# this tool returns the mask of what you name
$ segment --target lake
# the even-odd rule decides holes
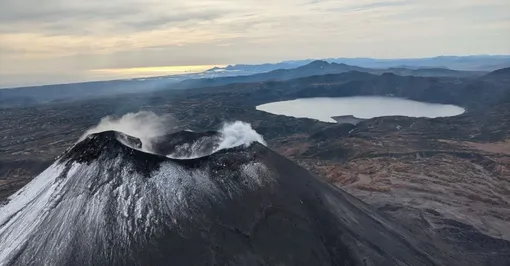
[[[269,103],[257,106],[256,109],[274,114],[283,115],[301,118],[311,118],[326,122],[336,122],[332,117],[341,116],[347,116],[351,115],[355,117],[365,119],[386,116],[391,116],[426,117],[430,118],[456,116],[465,112],[464,108],[453,105],[425,103],[401,98],[373,96],[357,96],[355,97],[327,98],[307,98]]]

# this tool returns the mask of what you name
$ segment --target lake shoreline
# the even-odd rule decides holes
[[[456,116],[465,113],[465,109],[458,106],[448,104],[426,103],[402,98],[378,96],[354,96],[352,97],[332,97],[310,98],[302,98],[293,100],[268,103],[256,106],[256,109],[262,111],[278,115],[284,115],[299,118],[308,118],[330,123],[341,123],[356,124],[364,120],[377,117],[390,116],[423,117],[431,118]]]

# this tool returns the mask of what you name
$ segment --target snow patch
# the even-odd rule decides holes
[[[60,265],[72,253],[77,256],[90,258],[84,264],[93,264],[93,258],[84,255],[94,254],[96,245],[109,250],[115,250],[119,253],[114,257],[116,264],[123,264],[123,259],[129,257],[134,244],[144,244],[147,239],[152,239],[168,228],[179,230],[184,223],[203,219],[203,209],[209,207],[213,202],[238,197],[248,190],[271,184],[271,180],[264,165],[257,163],[249,163],[241,166],[239,174],[234,178],[224,178],[219,183],[207,168],[190,170],[170,161],[161,163],[159,169],[152,172],[149,179],[133,170],[133,166],[121,155],[113,159],[102,157],[88,164],[61,162],[51,166],[21,190],[12,196],[10,202],[0,208],[0,265],[5,265],[12,261],[21,249],[24,253],[16,259],[20,265],[29,264],[35,258],[43,265]],[[75,249],[71,241],[79,241],[80,250]]]
[[[18,250],[22,249],[25,244],[49,214],[55,205],[62,198],[62,188],[68,180],[65,178],[59,178],[65,168],[65,164],[54,163],[23,188],[9,198],[10,200],[7,205],[0,207],[0,265],[9,260]],[[72,175],[78,166],[74,164],[69,171]]]

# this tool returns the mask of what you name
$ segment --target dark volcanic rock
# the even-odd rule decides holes
[[[152,146],[154,146],[154,150],[157,154],[166,155],[175,158],[182,158],[199,157],[211,154],[218,146],[222,135],[215,131],[196,132],[188,131],[180,131],[175,133],[159,137],[152,140]]]
[[[323,140],[330,139],[347,137],[356,127],[355,125],[349,124],[341,124],[339,125],[334,125],[324,129],[316,133],[311,135],[310,138],[318,140]]]
[[[53,165],[14,196],[8,205],[2,207],[0,214],[0,263],[7,265],[399,265],[450,265],[454,262],[443,256],[440,249],[414,237],[367,205],[338,189],[315,178],[303,169],[261,145],[255,144],[248,148],[238,148],[221,151],[210,156],[191,160],[175,160],[134,150],[116,141],[115,132],[106,132],[90,136],[72,148]],[[143,168],[138,165],[150,165]]]

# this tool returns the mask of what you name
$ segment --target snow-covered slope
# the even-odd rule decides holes
[[[8,204],[0,208],[0,265],[436,265],[439,257],[433,259],[423,251],[429,248],[358,200],[331,186],[320,181],[301,168],[257,142],[225,149],[215,149],[212,154],[193,159],[173,159],[163,155],[146,153],[127,146],[120,140],[121,133],[109,131],[90,135],[67,151],[51,166],[11,198]],[[201,139],[203,135],[198,134],[190,139]]]

